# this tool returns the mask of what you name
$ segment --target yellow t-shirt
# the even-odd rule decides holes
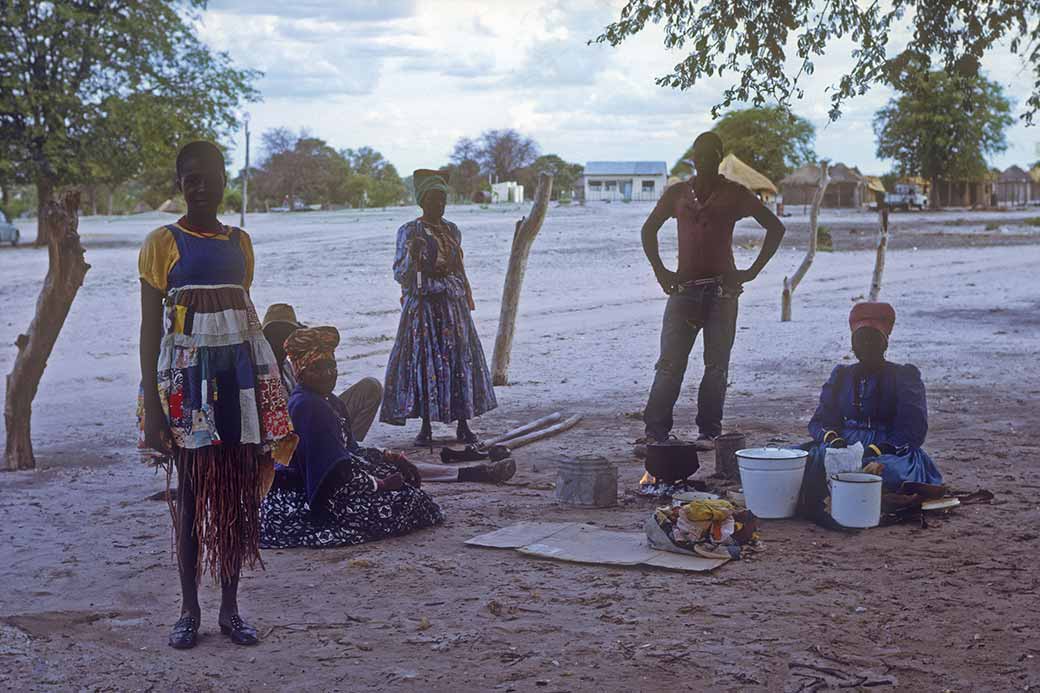
[[[163,293],[167,290],[167,280],[169,273],[179,259],[179,253],[173,233],[164,226],[156,229],[149,233],[142,246],[139,255],[139,274],[141,279]],[[250,238],[245,231],[239,230],[239,241],[244,255],[245,267],[244,287],[248,292],[253,278],[254,264],[254,256]],[[197,237],[203,237],[217,241],[230,241],[229,233],[203,236],[192,232],[177,224],[173,224],[184,233]],[[232,227],[225,227],[229,232]]]

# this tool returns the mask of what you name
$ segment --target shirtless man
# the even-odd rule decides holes
[[[644,417],[647,443],[667,440],[673,426],[673,408],[678,397],[692,347],[700,330],[704,331],[704,371],[698,393],[697,422],[702,449],[712,449],[714,439],[721,434],[730,355],[735,336],[738,298],[744,284],[755,279],[777,250],[785,232],[784,224],[748,189],[721,176],[718,171],[723,155],[723,143],[717,134],[708,131],[695,139],[692,157],[697,176],[667,188],[642,228],[643,249],[664,292],[669,294],[662,327],[660,356]],[[732,250],[733,225],[743,217],[753,217],[767,232],[757,260],[747,269],[737,270]],[[665,267],[660,257],[657,235],[665,220],[676,217],[678,230],[678,269],[673,272]]]

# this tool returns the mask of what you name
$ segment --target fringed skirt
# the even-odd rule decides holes
[[[182,529],[178,516],[184,514],[192,534],[198,543],[195,569],[196,581],[200,582],[204,571],[223,583],[238,576],[243,567],[263,567],[259,549],[261,500],[269,485],[270,458],[254,445],[233,445],[177,450],[175,457],[178,481],[176,498],[170,497],[170,508],[176,533]],[[179,548],[181,536],[177,536]]]

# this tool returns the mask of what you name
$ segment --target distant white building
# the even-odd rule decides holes
[[[514,181],[509,181],[497,183],[492,185],[491,197],[493,203],[522,203],[524,200],[524,186]]]
[[[659,199],[667,184],[667,162],[613,161],[591,161],[586,164],[584,172],[584,193],[586,201],[655,201]]]

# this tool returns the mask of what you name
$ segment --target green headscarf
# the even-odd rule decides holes
[[[421,206],[423,196],[430,191],[438,190],[442,191],[447,195],[449,191],[447,183],[441,172],[427,169],[420,169],[413,172],[413,183],[415,191],[416,202]]]

